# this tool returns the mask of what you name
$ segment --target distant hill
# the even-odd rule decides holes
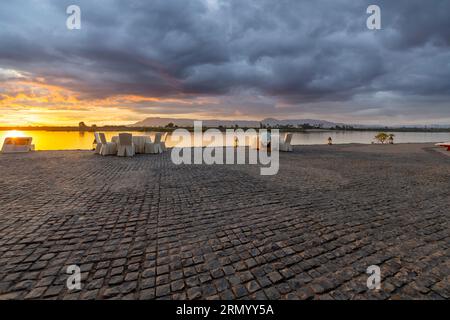
[[[192,127],[194,122],[198,119],[187,119],[167,118],[151,117],[135,123],[130,126],[137,127],[163,127],[171,123],[177,126],[182,127]],[[235,120],[202,120],[203,126],[208,127],[217,127],[221,126],[226,127],[234,127],[236,124],[240,127],[259,127],[259,121]]]
[[[236,126],[243,127],[259,127],[261,123],[267,126],[273,127],[278,125],[285,126],[289,125],[296,126],[308,124],[314,126],[320,126],[324,128],[330,128],[340,124],[322,120],[313,119],[281,120],[272,118],[268,118],[260,121],[252,120],[202,120],[204,127],[217,127],[221,126],[226,127],[232,127]],[[130,125],[133,127],[163,127],[171,123],[180,127],[192,127],[195,119],[185,119],[167,118],[151,117]]]

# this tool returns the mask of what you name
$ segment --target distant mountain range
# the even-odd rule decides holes
[[[259,127],[261,123],[267,126],[273,127],[278,125],[283,126],[290,125],[295,126],[308,124],[314,126],[320,126],[324,128],[329,128],[334,127],[337,125],[344,125],[327,121],[314,119],[301,119],[281,120],[272,118],[268,118],[260,121],[246,120],[202,120],[203,126],[206,127],[235,127],[236,125],[240,127]],[[130,125],[133,127],[163,127],[171,123],[180,127],[192,127],[195,119],[185,119],[167,118],[151,117]]]
[[[272,118],[267,118],[261,121],[251,120],[202,120],[203,126],[206,127],[219,127],[219,126],[231,128],[236,126],[244,128],[255,128],[259,127],[261,123],[266,126],[274,127],[277,126],[286,126],[290,125],[296,127],[307,124],[315,127],[328,128],[332,128],[338,126],[350,126],[358,129],[377,128],[381,129],[388,128],[409,128],[432,129],[446,129],[450,128],[450,125],[395,125],[395,126],[355,124],[350,124],[338,123],[316,119],[287,119],[283,120]],[[130,125],[130,127],[164,127],[171,123],[175,126],[182,127],[192,127],[195,119],[159,118],[161,117],[150,117]]]

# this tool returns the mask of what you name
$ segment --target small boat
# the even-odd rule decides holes
[[[447,148],[447,151],[450,151],[450,142],[446,142],[442,143],[437,143],[434,145]]]

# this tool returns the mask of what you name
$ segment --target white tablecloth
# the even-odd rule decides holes
[[[148,136],[133,136],[132,139],[133,143],[135,146],[135,152],[138,153],[144,153],[145,151],[145,143],[147,142],[151,142],[151,138]],[[113,138],[112,136],[112,142],[118,143],[119,139],[118,140],[119,137],[118,136],[114,136]]]

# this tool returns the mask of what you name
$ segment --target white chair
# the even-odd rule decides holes
[[[119,136],[119,140],[117,148],[118,149],[117,154],[119,156],[125,156],[130,157],[134,156],[135,152],[135,148],[133,143],[132,134],[126,133],[120,133]]]
[[[135,149],[135,153],[138,154],[144,154],[145,152],[145,144],[149,142],[151,143],[151,141],[150,137],[146,136],[133,136],[132,139]]]
[[[31,142],[32,142],[32,137],[7,137],[4,141],[1,152],[4,153],[23,153],[27,152],[34,151],[35,147]]]
[[[94,135],[96,145],[95,152],[93,153],[97,154],[100,154],[101,149],[102,145],[102,144],[99,133],[95,132]]]
[[[106,138],[104,133],[99,133],[98,135],[101,143],[100,152],[101,155],[103,156],[112,155],[116,155],[117,153],[117,144],[114,142],[107,142]]]
[[[163,140],[160,144],[161,144],[161,148],[163,152],[166,151],[167,151],[166,143],[167,139],[168,138],[170,134],[168,133],[166,133]]]
[[[288,152],[292,152],[293,150],[293,146],[292,148],[291,142],[293,134],[291,133],[290,133],[285,136],[285,140],[284,141],[280,141],[279,148],[280,151]]]
[[[162,153],[163,151],[161,143],[161,133],[157,133],[155,136],[155,141],[153,142],[146,142],[145,145],[145,153],[148,154],[153,154]]]

